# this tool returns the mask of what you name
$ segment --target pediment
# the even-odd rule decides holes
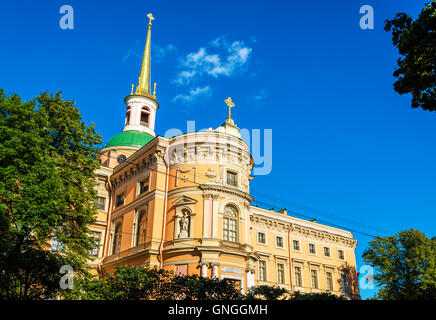
[[[194,204],[198,201],[194,199],[186,196],[183,196],[179,198],[173,203],[174,206],[187,205]]]

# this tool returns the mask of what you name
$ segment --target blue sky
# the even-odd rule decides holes
[[[125,108],[123,100],[137,80],[146,33],[145,13],[152,12],[155,17],[152,34],[152,81],[157,83],[159,107],[155,131],[162,136],[169,127],[186,131],[186,120],[195,120],[197,129],[219,126],[226,118],[227,108],[223,100],[231,95],[237,106],[231,112],[240,128],[273,130],[273,165],[271,174],[257,177],[250,183],[254,197],[262,201],[304,213],[322,220],[370,234],[386,235],[381,230],[391,234],[409,228],[415,228],[435,237],[436,173],[432,167],[436,160],[435,139],[436,113],[410,109],[410,96],[399,96],[392,88],[397,51],[393,48],[390,35],[383,30],[384,21],[402,11],[416,17],[426,1],[415,0],[327,1],[125,1],[121,2],[95,1],[42,1],[2,2],[0,12],[0,35],[3,43],[0,52],[0,86],[8,93],[16,93],[28,100],[44,90],[62,90],[66,98],[75,99],[87,123],[94,122],[105,141],[122,130]],[[375,30],[361,30],[359,8],[366,3],[374,8]],[[62,30],[59,26],[60,6],[70,4],[74,10],[74,30]],[[358,268],[363,264],[361,257],[370,237],[354,232],[358,242],[356,252]],[[262,193],[323,211],[307,213],[280,201],[262,198]],[[364,290],[361,296],[370,297],[374,291]]]

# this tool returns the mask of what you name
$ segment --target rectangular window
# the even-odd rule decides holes
[[[317,270],[311,270],[311,287],[314,289],[318,289],[318,274]]]
[[[175,271],[176,276],[185,276],[189,273],[187,273],[188,267],[188,265],[177,265],[176,268],[176,273]]]
[[[117,207],[123,205],[124,205],[124,194],[123,193],[116,196],[115,207]]]
[[[347,292],[346,274],[346,273],[344,270],[342,273],[341,271],[341,289],[342,293],[346,294]]]
[[[333,277],[332,272],[326,272],[326,289],[329,291],[333,291]]]
[[[338,256],[339,260],[344,260],[344,251],[342,250],[338,250]]]
[[[258,243],[263,244],[265,244],[266,243],[265,234],[266,233],[258,232]]]
[[[228,218],[229,217],[224,217],[223,220],[223,240],[234,242],[238,241],[237,240],[237,230],[236,219]]]
[[[90,250],[89,253],[90,256],[97,257],[99,256],[99,250],[100,246],[101,232],[97,232],[94,231],[90,232],[90,237],[93,242],[93,249]]]
[[[313,244],[309,244],[309,253],[314,254],[316,254],[315,245]]]
[[[280,248],[283,248],[283,237],[277,236],[276,239],[276,246]]]
[[[149,191],[149,176],[147,176],[147,177],[139,182],[139,191],[138,195]]]
[[[259,281],[266,281],[266,262],[262,260],[259,260]]]
[[[298,240],[293,240],[293,249],[297,251],[300,251],[300,244]]]
[[[233,172],[227,171],[227,184],[234,186],[237,186],[237,174]]]
[[[326,257],[330,257],[330,248],[328,247],[324,247],[324,256]]]
[[[235,289],[239,291],[241,290],[241,281],[236,279],[232,279],[224,278],[224,280],[232,284]]]
[[[300,287],[302,287],[302,281],[301,268],[300,266],[296,266],[294,267],[295,273],[295,286]]]
[[[277,266],[277,282],[280,284],[284,284],[285,282],[285,273],[284,264],[280,263],[278,263]]]
[[[105,198],[101,197],[96,197],[95,200],[95,205],[97,209],[101,210],[105,210]]]

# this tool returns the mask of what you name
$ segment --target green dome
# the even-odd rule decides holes
[[[137,131],[126,131],[118,134],[113,137],[106,143],[105,148],[107,147],[120,146],[124,146],[141,147],[145,145],[153,139],[154,137],[148,133]]]

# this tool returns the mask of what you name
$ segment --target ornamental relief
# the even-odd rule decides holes
[[[292,234],[297,235],[301,237],[309,239],[337,245],[338,244],[344,246],[353,248],[357,242],[355,239],[349,239],[339,236],[330,234],[326,232],[311,230],[311,229],[302,227],[294,224],[291,227],[291,224],[282,223],[269,219],[261,218],[250,214],[250,224],[258,227],[265,228],[272,231],[282,232],[286,232],[290,231]]]
[[[159,150],[151,154],[143,158],[139,163],[131,164],[131,167],[127,169],[124,173],[118,175],[114,175],[112,182],[113,187],[116,188],[121,185],[127,182],[131,179],[134,178],[141,173],[147,170],[155,170],[150,168],[160,161],[163,161],[163,152]]]
[[[197,145],[193,147],[192,146],[176,145],[169,153],[169,161],[171,165],[187,162],[221,162],[219,163],[228,162],[234,164],[238,164],[245,168],[251,168],[250,162],[251,158],[248,152],[233,148],[227,149],[209,145]]]

